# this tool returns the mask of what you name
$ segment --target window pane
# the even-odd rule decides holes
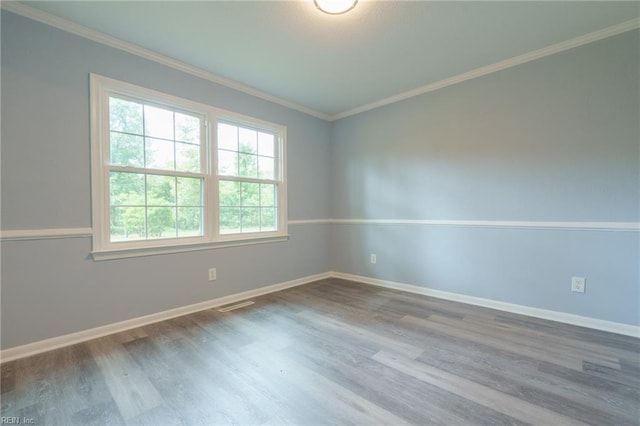
[[[110,224],[110,237],[111,241],[141,240],[146,238],[145,227],[145,207],[111,207],[110,212],[111,217]]]
[[[145,183],[143,174],[120,172],[110,172],[109,188],[110,194],[110,205],[113,206],[119,205],[142,206],[144,205],[144,197]]]
[[[174,159],[174,142],[157,139],[146,138],[145,167],[150,168],[170,170],[175,170]]]
[[[176,237],[175,214],[175,207],[147,207],[147,235],[149,239],[156,238]]]
[[[255,154],[257,153],[257,133],[256,131],[243,128],[239,128],[239,151],[241,152]]]
[[[274,231],[277,229],[276,222],[276,208],[260,208],[261,214],[261,231]]]
[[[116,132],[110,132],[110,164],[114,165],[138,167],[144,167],[144,141],[143,137]]]
[[[252,154],[248,154],[240,153],[239,156],[239,171],[238,176],[245,177],[257,177],[257,156]]]
[[[147,205],[152,206],[175,206],[175,197],[176,191],[175,186],[176,178],[171,176],[151,175],[147,175]]]
[[[182,99],[96,75],[92,77],[91,104],[109,107],[101,117],[92,116],[91,128],[92,134],[104,135],[92,143],[92,149],[107,155],[91,171],[93,182],[100,182],[102,186],[95,191],[104,195],[94,197],[92,205],[99,223],[93,225],[97,253],[116,248],[142,250],[158,245],[158,238],[166,239],[161,245],[183,245],[195,241],[212,243],[253,237],[252,233],[272,232],[286,222],[286,211],[277,209],[286,200],[277,200],[284,192],[283,170],[287,167],[282,156],[286,142],[277,125],[221,112],[212,106],[201,105]],[[215,128],[209,128],[208,116],[215,120]],[[218,229],[208,229],[211,224],[218,225]]]
[[[222,175],[233,176],[238,176],[238,160],[237,153],[235,152],[220,150],[218,153],[218,173]]]
[[[260,203],[261,207],[276,207],[275,200],[275,185],[271,184],[260,184],[260,188],[261,196]]]
[[[202,186],[204,181],[200,178],[192,178],[120,172],[111,172],[110,176],[111,200],[111,241],[125,241],[145,239],[182,237],[202,235],[203,221]],[[176,191],[177,191],[180,207],[176,207]]]
[[[259,188],[260,184],[256,183],[241,182],[241,206],[253,206],[257,207],[260,206],[260,193]]]
[[[110,207],[110,236],[111,240],[120,240],[124,238],[125,232],[122,208],[114,207]]]
[[[176,142],[175,146],[176,164],[176,170],[180,171],[200,173],[200,145],[195,145]]]
[[[111,97],[109,99],[109,108],[110,130],[143,135],[143,105],[138,103]]]
[[[240,208],[221,207],[219,211],[220,217],[220,233],[223,234],[240,233]]]
[[[172,140],[174,139],[174,121],[173,117],[174,115],[173,111],[168,110],[147,105],[144,105],[144,120],[145,135],[148,136]]]
[[[175,112],[175,139],[178,141],[187,142],[195,144],[200,144],[201,139],[200,134],[201,123],[200,118]]]
[[[240,206],[240,183],[233,181],[219,181],[219,206]]]
[[[274,135],[260,132],[258,135],[258,154],[262,156],[274,157]]]
[[[238,151],[238,127],[222,123],[218,124],[218,148],[233,151]]]
[[[202,179],[198,178],[191,178],[177,177],[177,206],[190,206],[197,207],[203,205],[202,198]]]
[[[241,211],[242,217],[241,228],[241,232],[245,233],[254,232],[260,232],[260,208],[249,208],[243,207]]]
[[[258,162],[259,178],[268,179],[274,179],[274,159],[272,158],[259,156],[258,158]]]
[[[198,236],[202,235],[202,207],[177,207],[177,226],[178,236],[183,237],[194,236]]]

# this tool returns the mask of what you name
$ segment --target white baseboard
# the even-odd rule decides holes
[[[418,294],[499,310],[578,326],[634,337],[640,337],[640,326],[631,325],[603,320],[555,311],[487,299],[412,285],[383,280],[362,276],[331,271],[329,275],[333,278],[337,278]]]
[[[259,288],[198,303],[123,321],[31,343],[7,349],[0,351],[0,362],[5,362],[34,355],[67,346],[142,326],[232,303],[293,287],[328,278],[330,277],[330,273],[322,273]]]
[[[7,349],[0,351],[0,363],[30,356],[138,327],[197,312],[237,302],[328,278],[337,278],[418,294],[534,317],[634,337],[640,337],[640,327],[554,311],[503,302],[390,281],[381,280],[368,277],[331,271],[259,288],[206,301],[86,330],[43,340]]]

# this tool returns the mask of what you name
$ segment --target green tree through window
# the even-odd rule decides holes
[[[236,241],[269,241],[286,237],[285,127],[123,82],[91,74],[92,160],[92,202],[94,257],[120,257],[112,252],[138,253],[171,251],[173,246],[232,244]]]
[[[277,207],[275,193],[278,182],[273,179],[276,174],[275,165],[274,134],[229,123],[221,122],[218,126],[218,157],[225,160],[219,162],[218,172],[221,175],[219,189],[220,233],[225,234],[277,231],[276,211]]]
[[[203,199],[202,194],[202,179],[175,175],[171,172],[182,172],[199,173],[201,168],[200,118],[126,99],[111,97],[109,101],[110,135],[110,164],[126,169],[122,171],[112,171],[110,175],[110,187],[111,201],[110,218],[111,240],[115,241],[192,236],[202,234]],[[154,170],[166,170],[169,174],[156,174]],[[143,170],[129,172],[126,168]]]

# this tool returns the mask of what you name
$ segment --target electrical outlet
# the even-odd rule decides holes
[[[376,264],[377,262],[377,258],[376,254],[372,254],[374,253],[370,254],[370,263],[372,264]]]
[[[217,273],[216,268],[210,268],[208,271],[208,277],[209,281],[215,281],[217,278]]]
[[[572,277],[571,286],[571,290],[572,292],[585,293],[586,278],[582,277]]]

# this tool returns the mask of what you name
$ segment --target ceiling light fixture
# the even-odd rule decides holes
[[[333,15],[337,15],[345,13],[353,9],[357,5],[358,0],[314,0],[315,6],[320,10],[325,13]]]

